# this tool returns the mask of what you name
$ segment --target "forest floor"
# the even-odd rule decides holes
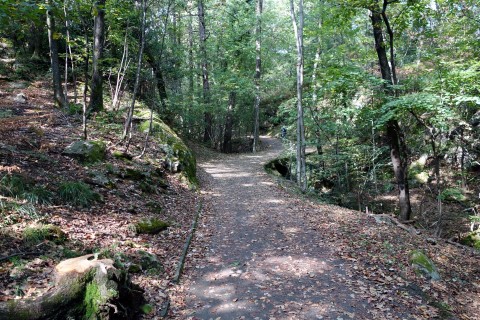
[[[412,229],[401,229],[391,219],[380,220],[371,215],[335,206],[315,203],[294,192],[293,186],[279,181],[265,172],[263,165],[281,152],[282,145],[279,140],[263,137],[268,150],[253,154],[226,155],[200,150],[199,165],[204,210],[186,265],[186,272],[181,286],[170,292],[172,299],[171,317],[181,319],[439,319],[477,319],[480,312],[480,258],[474,251],[449,244],[439,239],[432,240]],[[411,252],[420,249],[432,259],[439,271],[441,279],[433,281],[413,268],[409,260]]]
[[[100,114],[88,127],[89,139],[104,141],[107,146],[106,161],[86,165],[63,154],[65,147],[81,138],[81,116],[56,108],[53,104],[51,87],[48,81],[14,81],[0,79],[0,279],[0,303],[14,299],[36,298],[53,288],[55,275],[55,266],[62,260],[95,252],[121,263],[128,268],[133,264],[138,265],[147,259],[150,265],[131,270],[132,281],[144,290],[145,302],[153,306],[153,310],[142,318],[148,319],[158,317],[167,302],[167,289],[172,286],[176,269],[198,205],[198,193],[190,189],[174,175],[166,171],[162,163],[163,153],[159,144],[152,139],[143,158],[117,159],[113,152],[125,150],[120,139],[124,118],[116,115],[111,118],[102,118]],[[86,206],[80,206],[58,200],[58,186],[65,182],[82,182],[99,195],[99,199]],[[169,223],[168,229],[158,234],[140,234],[135,230],[134,223],[156,217]],[[135,132],[128,153],[134,156],[141,154],[145,137],[143,133]],[[161,182],[161,187],[157,187],[150,179],[151,188],[145,188],[138,179],[128,178],[126,172],[139,172],[146,175],[155,182]],[[43,201],[30,200],[24,194],[43,189]],[[43,233],[44,227],[53,225],[58,228],[61,238]],[[11,176],[19,177],[16,193],[8,189]],[[105,184],[98,184],[92,177],[99,173],[109,181]],[[18,102],[13,99],[21,92],[27,98],[27,102]]]

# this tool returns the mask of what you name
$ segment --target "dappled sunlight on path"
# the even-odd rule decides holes
[[[333,318],[354,319],[357,312],[359,316],[366,311],[367,303],[355,298],[355,294],[342,284],[339,278],[344,277],[344,263],[336,259],[317,231],[310,228],[303,217],[305,213],[298,207],[298,203],[279,188],[263,170],[263,164],[280,153],[282,145],[279,141],[264,137],[270,148],[257,154],[229,155],[199,165],[208,175],[207,187],[215,215],[211,219],[215,229],[208,248],[207,265],[197,266],[194,283],[190,286],[188,294],[189,314],[192,319],[328,319]]]

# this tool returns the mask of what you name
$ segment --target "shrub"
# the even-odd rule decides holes
[[[463,193],[461,189],[455,188],[447,188],[441,192],[439,196],[442,201],[455,201],[462,202],[467,200],[467,198]]]
[[[42,186],[37,186],[35,187],[29,191],[25,193],[21,196],[29,202],[35,204],[51,204],[53,196],[51,192],[44,187]]]
[[[7,174],[1,178],[0,183],[0,191],[3,195],[17,198],[21,198],[24,193],[30,188],[28,181],[25,177],[17,174]]]
[[[59,186],[58,190],[58,194],[60,198],[64,203],[69,204],[76,206],[87,207],[96,201],[100,200],[100,195],[92,190],[88,185],[82,182],[64,182]]]

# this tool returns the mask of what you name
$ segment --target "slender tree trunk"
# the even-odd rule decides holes
[[[404,135],[396,119],[390,119],[386,125],[386,131],[387,137],[390,147],[390,155],[399,193],[400,219],[405,221],[410,219],[411,213],[411,208],[407,175],[408,161],[405,139]],[[375,47],[379,62],[382,78],[386,83],[384,91],[388,95],[393,95],[392,85],[396,84],[395,67],[394,62],[389,65],[386,49],[386,44],[383,37],[382,23],[384,19],[388,27],[390,39],[390,45],[393,45],[393,33],[390,27],[385,11],[387,6],[385,4],[383,8],[380,12],[379,8],[370,8],[373,31],[375,42]],[[393,50],[391,47],[391,60],[394,61]]]
[[[103,71],[101,65],[101,60],[103,56],[105,36],[105,9],[104,9],[106,0],[97,0],[95,5],[97,13],[94,20],[94,43],[93,50],[92,69],[91,92],[89,106],[89,112],[95,112],[102,111],[104,107],[103,104]]]
[[[64,6],[65,25],[67,38],[67,42],[66,47],[67,45],[66,57],[70,56],[71,71],[73,84],[74,96],[74,103],[76,104],[78,100],[77,86],[77,82],[74,57],[72,51],[72,47],[70,43],[70,30],[69,32],[70,25],[70,21],[68,20],[67,11],[67,5],[68,1],[65,1]],[[66,70],[65,75],[65,92],[67,97],[68,97],[67,90],[67,76],[68,74]],[[65,67],[67,70],[68,66],[67,62]],[[68,61],[67,57],[65,61]]]
[[[82,125],[83,139],[87,141],[87,104],[88,84],[87,78],[88,80],[89,62],[89,55],[90,57],[89,50],[90,46],[89,45],[89,38],[88,33],[87,26],[86,22],[82,20],[83,28],[84,26],[85,48],[85,54],[84,73],[84,77],[83,100],[82,121]]]
[[[303,50],[303,29],[304,23],[303,0],[299,0],[298,17],[298,22],[296,15],[293,0],[290,0],[290,12],[296,39],[297,53],[297,138],[296,159],[297,165],[296,170],[297,184],[304,193],[307,187],[306,173],[305,140],[304,116],[303,113],[303,71],[304,67]]]
[[[206,110],[204,113],[204,129],[203,142],[211,142],[213,135],[213,116],[208,110],[210,107],[210,88],[208,70],[208,64],[206,48],[206,32],[204,12],[204,7],[203,0],[198,0],[198,7],[199,29],[199,40],[201,59],[202,76],[203,92],[203,98],[204,106]]]
[[[53,11],[49,8],[46,13],[47,17],[48,36],[50,49],[50,56],[53,80],[54,97],[55,101],[59,107],[66,108],[68,104],[66,98],[62,89],[60,71],[58,55],[58,50],[57,41],[54,35],[56,31],[55,24],[55,20],[53,15]],[[51,7],[52,4],[50,0],[48,3]]]
[[[195,97],[194,76],[195,72],[194,67],[194,52],[193,48],[194,44],[193,35],[193,18],[190,13],[188,21],[188,79],[188,85],[189,91],[188,95],[189,103],[186,112],[187,125],[190,126],[190,113],[194,107],[194,95]],[[190,129],[187,129],[187,132],[191,134]]]
[[[129,65],[131,60],[128,58],[129,52],[129,47],[127,39],[128,31],[128,26],[125,32],[124,44],[122,56],[119,68],[116,79],[115,89],[112,95],[112,107],[115,111],[117,109],[120,102],[123,81]]]
[[[256,28],[255,32],[256,38],[256,67],[254,79],[255,83],[256,93],[254,104],[254,130],[253,151],[254,153],[258,150],[259,136],[259,126],[260,102],[261,98],[260,93],[261,67],[261,32],[262,20],[263,4],[263,0],[257,0],[256,9]]]
[[[145,30],[146,8],[146,0],[141,0],[141,13],[142,17],[141,22],[141,28],[140,47],[138,55],[137,69],[136,72],[134,88],[132,95],[132,99],[130,107],[127,112],[127,116],[122,137],[122,140],[126,139],[129,134],[131,134],[132,126],[132,120],[133,116],[136,97],[139,87],[141,70],[142,66],[142,61],[145,42]],[[128,150],[128,143],[127,148]]]
[[[231,153],[232,151],[232,144],[231,142],[233,134],[233,111],[235,107],[236,96],[236,92],[232,90],[229,94],[229,100],[226,118],[225,125],[224,139],[223,143],[222,150],[225,153]]]

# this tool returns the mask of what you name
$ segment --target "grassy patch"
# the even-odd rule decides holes
[[[100,200],[100,195],[92,190],[88,185],[82,182],[73,182],[65,182],[61,184],[58,189],[58,195],[63,203],[70,204],[74,206],[87,207],[95,202]]]

